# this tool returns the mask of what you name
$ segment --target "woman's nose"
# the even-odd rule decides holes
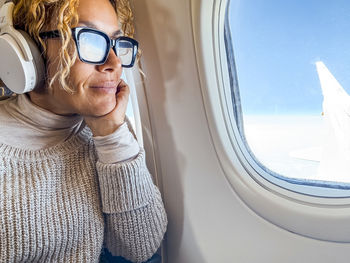
[[[120,59],[116,54],[112,48],[109,53],[106,61],[104,64],[100,65],[97,66],[100,72],[101,71],[107,71],[111,72],[119,70],[122,68],[122,63]]]

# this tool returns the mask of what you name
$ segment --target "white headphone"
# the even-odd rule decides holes
[[[6,1],[0,10],[0,78],[11,91],[18,94],[29,92],[37,86],[42,84],[44,79],[44,61],[36,44],[27,33],[21,30],[16,30],[13,26],[13,18],[12,16],[14,5],[13,1]]]

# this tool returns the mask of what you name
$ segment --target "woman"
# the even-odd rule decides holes
[[[115,6],[117,6],[120,21],[126,33],[130,33],[130,12],[126,1],[115,2],[107,0],[17,0],[14,12],[14,25],[28,32],[42,50],[46,68],[45,83],[28,93],[13,97],[0,102],[0,262],[97,262],[104,247],[113,255],[122,256],[132,261],[141,262],[151,257],[158,248],[165,232],[167,221],[159,191],[154,185],[145,164],[145,155],[124,121],[130,88],[121,80],[122,66],[127,66],[116,47],[106,51],[106,57],[98,62],[93,52],[94,44],[93,37],[102,36],[113,41],[121,35]],[[78,36],[77,31],[87,33],[85,39],[83,33]]]

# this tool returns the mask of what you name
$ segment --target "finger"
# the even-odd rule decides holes
[[[122,80],[118,86],[116,94],[116,98],[117,102],[120,101],[124,100],[128,101],[129,96],[130,92],[129,86]]]
[[[128,87],[128,85],[123,81],[125,80],[120,80],[120,81],[117,88],[117,92],[123,88]]]
[[[121,82],[119,86],[118,84],[118,90],[116,94],[116,111],[118,108],[118,111],[123,110],[121,111],[126,111],[127,105],[128,104],[130,91],[128,85],[125,84],[125,82]]]
[[[129,87],[128,86],[124,86],[122,87],[118,87],[116,94],[117,96],[120,95],[129,95],[130,91]]]

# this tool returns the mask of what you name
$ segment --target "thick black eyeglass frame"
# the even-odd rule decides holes
[[[115,39],[112,39],[105,33],[96,29],[85,27],[76,27],[71,29],[73,38],[75,42],[78,54],[80,60],[85,63],[97,65],[101,65],[105,63],[108,57],[111,47],[117,56],[118,56],[116,49],[117,44],[121,41],[126,41],[130,42],[133,46],[133,55],[131,63],[128,65],[122,65],[122,67],[129,68],[133,67],[134,63],[135,63],[136,57],[138,50],[138,42],[130,37],[121,36]],[[80,56],[79,41],[79,35],[84,32],[88,32],[92,33],[97,34],[105,38],[107,45],[106,49],[105,54],[102,60],[97,62],[92,62],[84,59]],[[60,32],[57,30],[51,30],[53,31],[48,31],[40,33],[39,36],[43,39],[56,38],[60,38]]]

